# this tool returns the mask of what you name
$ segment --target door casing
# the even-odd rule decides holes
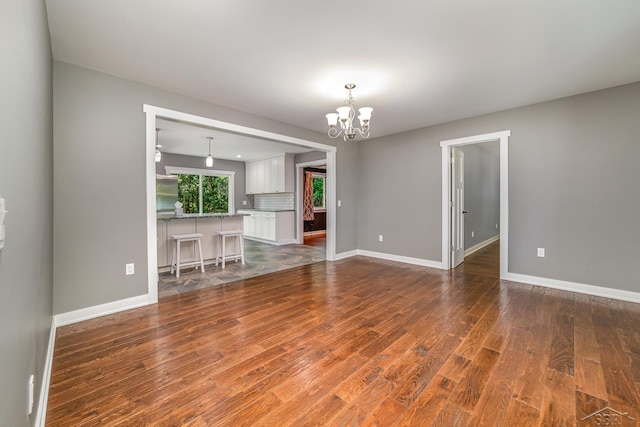
[[[508,143],[511,133],[510,129],[496,132],[441,141],[442,187],[442,269],[452,269],[451,242],[451,233],[452,221],[450,204],[452,187],[451,176],[451,147],[494,141],[500,141],[500,278],[505,280],[508,273],[509,221],[508,210]]]

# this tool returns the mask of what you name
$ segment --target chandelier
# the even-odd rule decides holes
[[[328,134],[330,138],[336,138],[342,134],[344,141],[353,140],[357,133],[364,138],[369,138],[369,125],[373,108],[369,107],[363,107],[359,109],[359,119],[361,128],[354,127],[353,123],[355,116],[354,102],[351,91],[357,86],[353,83],[348,83],[344,85],[348,92],[348,98],[346,101],[346,106],[336,108],[337,113],[330,113],[326,115],[329,127]]]

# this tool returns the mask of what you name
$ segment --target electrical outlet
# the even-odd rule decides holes
[[[537,248],[537,256],[540,257],[545,257],[545,248]]]
[[[126,264],[126,275],[133,275],[134,273],[134,263],[130,263]]]
[[[383,235],[379,235],[379,242],[383,242]]]
[[[243,206],[246,206],[247,205],[247,201],[245,200],[243,200],[242,203]]]
[[[471,237],[473,238],[475,234],[475,233],[473,230],[471,233]]]

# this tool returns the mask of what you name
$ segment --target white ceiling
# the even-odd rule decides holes
[[[320,132],[326,132],[325,114],[341,104],[347,95],[343,84],[355,81],[354,99],[359,106],[373,106],[372,138],[416,128],[609,87],[640,81],[640,0],[412,0],[352,0],[348,1],[252,0],[46,0],[54,59],[96,70]]]

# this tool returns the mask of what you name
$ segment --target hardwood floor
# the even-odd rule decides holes
[[[616,417],[622,426],[632,426],[640,417],[640,305],[510,282],[501,282],[483,268],[474,268],[471,256],[464,268],[450,272],[361,257],[331,263],[321,262],[217,287],[164,298],[159,304],[58,328],[47,414],[47,426],[254,426],[366,426],[590,426],[602,421],[604,412]],[[602,414],[586,417],[606,407]]]
[[[305,235],[303,239],[304,241],[304,245],[318,247],[326,247],[326,233],[322,233],[324,234],[309,235]]]

